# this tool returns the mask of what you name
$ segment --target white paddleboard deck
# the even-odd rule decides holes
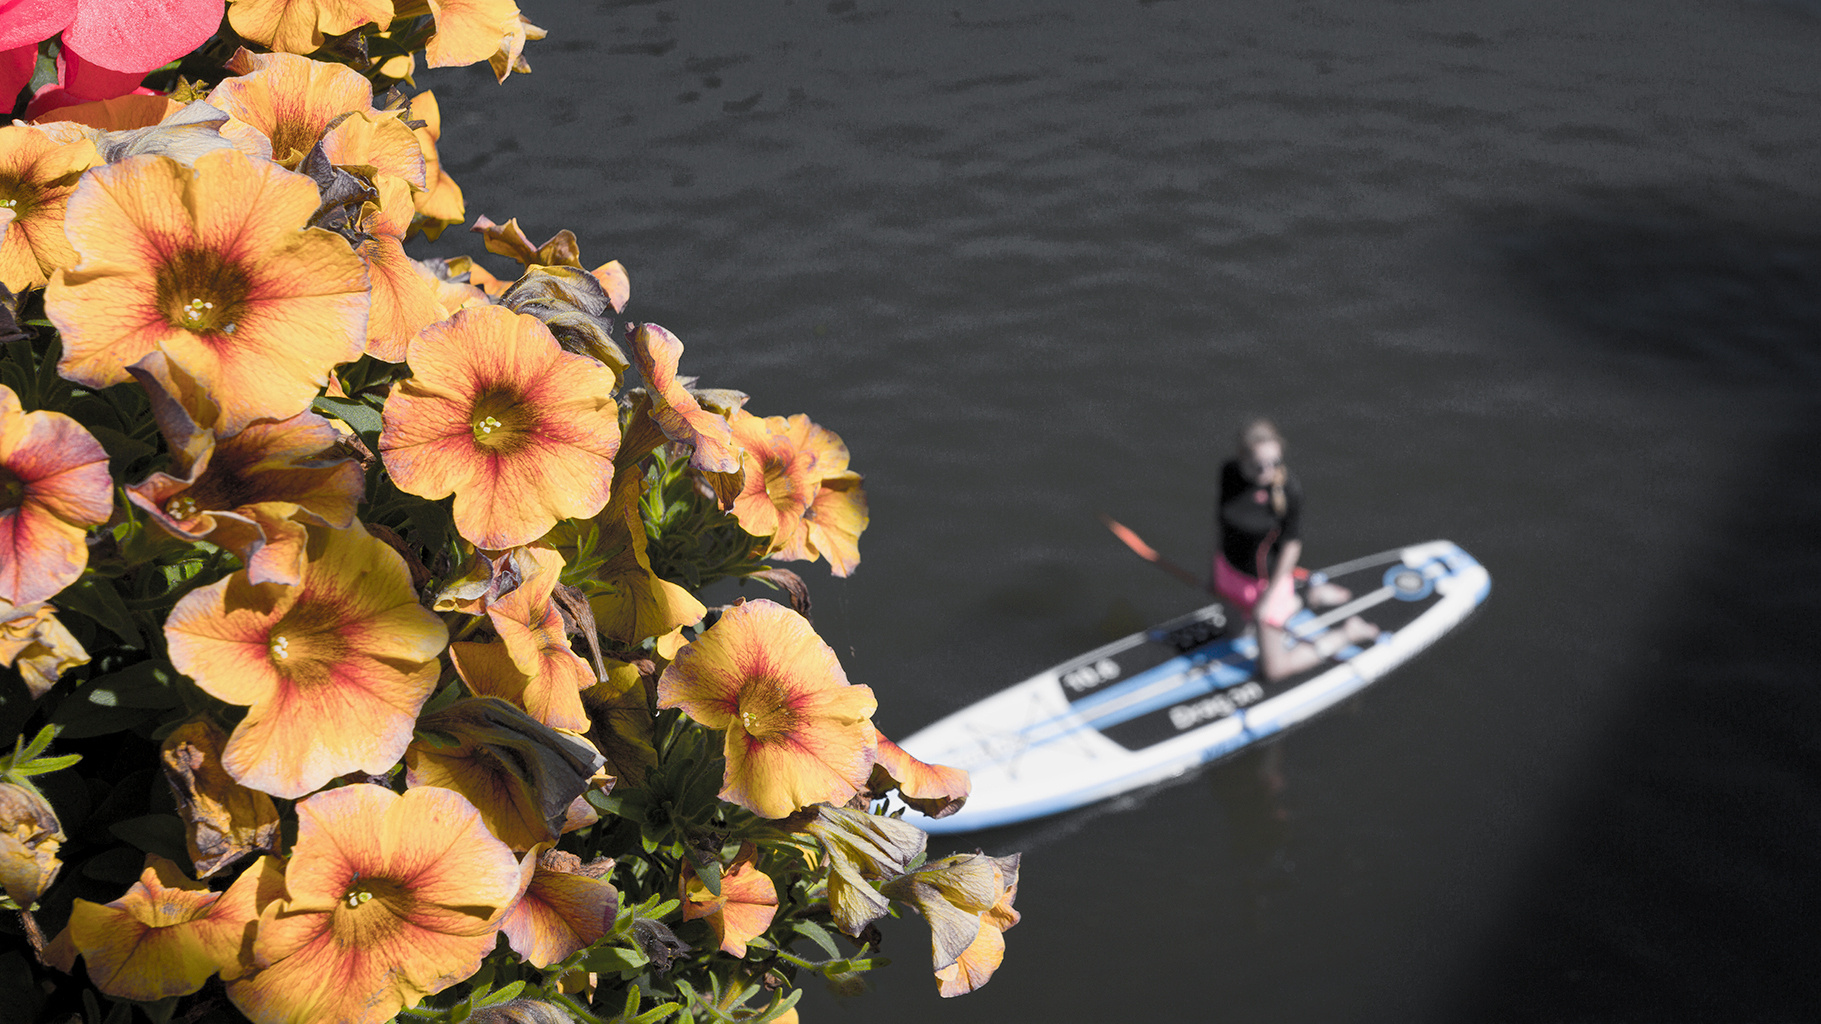
[[[1256,670],[1257,643],[1229,608],[1219,603],[1095,649],[955,713],[905,739],[900,746],[925,762],[961,767],[971,774],[971,793],[962,811],[941,820],[910,815],[916,825],[932,833],[964,832],[1020,822],[1082,806],[1171,778],[1296,725],[1371,684],[1427,647],[1470,615],[1490,593],[1489,572],[1452,542],[1434,541],[1343,563],[1312,575],[1346,586],[1355,598],[1337,610],[1301,611],[1289,623],[1290,631],[1313,638],[1355,613],[1382,628],[1378,643],[1345,649],[1334,659],[1287,680],[1268,682]]]

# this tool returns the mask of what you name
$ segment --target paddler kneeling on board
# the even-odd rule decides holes
[[[1219,541],[1212,568],[1216,591],[1236,608],[1244,610],[1257,625],[1261,670],[1268,680],[1279,680],[1313,667],[1349,646],[1369,642],[1379,634],[1377,627],[1354,615],[1338,628],[1308,641],[1295,640],[1286,630],[1286,623],[1303,605],[1294,588],[1302,546],[1300,538],[1301,489],[1284,462],[1284,440],[1270,420],[1256,418],[1240,431],[1236,456],[1222,465],[1217,521]],[[1330,582],[1308,588],[1308,602],[1314,608],[1338,606],[1352,597],[1346,589]]]

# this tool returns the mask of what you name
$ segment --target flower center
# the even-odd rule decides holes
[[[482,394],[475,402],[470,413],[470,427],[472,436],[477,446],[486,452],[503,453],[522,447],[529,439],[532,417],[516,394],[503,392]]]
[[[272,638],[269,645],[271,656],[276,661],[283,661],[289,658],[289,639],[281,634]]]
[[[172,519],[180,522],[186,521],[197,515],[199,507],[195,499],[189,495],[185,494],[176,496],[166,503],[164,511]]]
[[[346,905],[351,908],[357,908],[373,899],[373,894],[370,889],[362,886],[357,882],[348,890],[344,898]]]
[[[22,505],[27,492],[27,487],[24,481],[5,467],[0,466],[0,511],[9,511]]]
[[[197,334],[233,335],[244,316],[249,283],[237,264],[212,250],[182,250],[173,254],[159,267],[156,277],[158,302],[171,326],[185,329]]]
[[[797,715],[790,702],[788,691],[777,681],[767,676],[760,676],[749,680],[741,687],[737,699],[737,716],[741,729],[755,740],[761,742],[790,734],[797,726]]]

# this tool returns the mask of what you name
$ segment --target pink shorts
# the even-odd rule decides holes
[[[1223,556],[1218,555],[1213,559],[1216,589],[1220,596],[1233,604],[1248,618],[1254,617],[1255,609],[1262,613],[1265,624],[1281,629],[1287,621],[1301,606],[1288,579],[1272,589],[1262,608],[1258,608],[1260,598],[1269,583],[1241,571],[1230,564]]]

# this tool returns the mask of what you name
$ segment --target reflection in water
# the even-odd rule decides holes
[[[1264,931],[1273,896],[1292,883],[1294,866],[1290,851],[1293,821],[1286,797],[1287,781],[1284,773],[1285,741],[1278,741],[1247,749],[1207,771],[1204,781],[1222,810],[1231,839],[1231,853],[1237,869],[1246,881],[1249,911],[1246,931],[1255,934]]]

